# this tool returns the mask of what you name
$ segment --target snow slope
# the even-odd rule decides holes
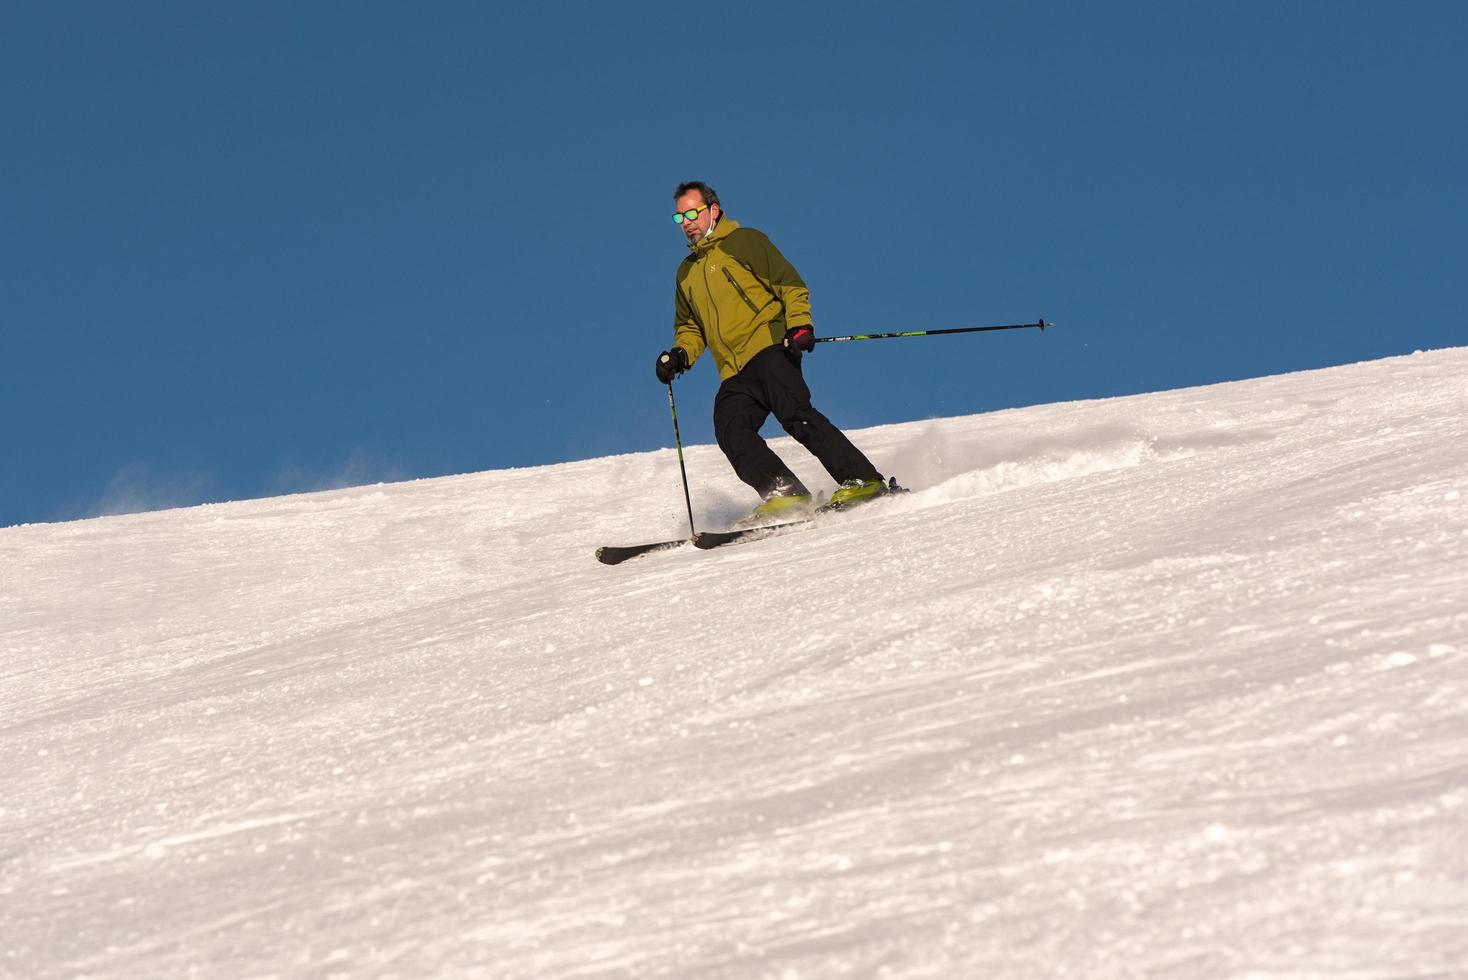
[[[0,976],[611,977],[1468,976],[1468,348],[1338,368],[1189,390],[885,427],[854,434],[877,463],[919,491],[806,531],[704,554],[687,548],[607,568],[592,559],[595,546],[676,536],[686,524],[673,451],[0,532]],[[693,447],[688,457],[699,520],[716,527],[753,503],[712,447]],[[813,485],[830,485],[787,440],[776,444]]]

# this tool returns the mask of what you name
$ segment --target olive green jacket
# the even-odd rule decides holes
[[[758,353],[768,347],[782,344],[787,328],[811,325],[809,291],[797,272],[761,231],[742,227],[730,217],[722,217],[710,235],[691,246],[691,253],[678,266],[675,293],[674,346],[684,348],[691,366],[706,349],[712,354],[722,380],[734,376]]]

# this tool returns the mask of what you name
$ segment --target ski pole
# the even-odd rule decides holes
[[[829,337],[816,337],[816,343],[916,337],[950,334],[972,333],[1033,328],[1043,331],[1054,324],[1041,319],[1034,323],[911,331]]]
[[[697,533],[695,529],[687,476],[672,385],[671,381],[667,385],[669,405],[671,413],[684,494],[687,507],[690,530],[690,538],[696,537]]]

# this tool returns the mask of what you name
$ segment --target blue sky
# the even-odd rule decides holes
[[[650,364],[670,340],[673,272],[685,245],[669,217],[673,184],[698,177],[717,186],[732,216],[767,232],[810,283],[818,333],[1054,320],[1057,330],[821,346],[806,364],[818,406],[845,428],[1199,384],[1466,343],[1468,7],[1449,3],[755,4],[697,12],[683,4],[321,3],[11,4],[0,18],[0,335],[0,525],[566,460],[671,445],[666,399]],[[685,441],[708,443],[715,370],[703,361],[677,387]],[[677,488],[625,487],[660,500]]]

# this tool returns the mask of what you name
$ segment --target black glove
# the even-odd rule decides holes
[[[807,325],[788,329],[785,335],[784,346],[788,349],[808,353],[814,350],[815,336],[813,326]]]
[[[670,384],[673,379],[688,370],[690,365],[685,351],[680,347],[675,347],[670,350],[662,352],[658,357],[655,366],[658,379],[662,384]]]

